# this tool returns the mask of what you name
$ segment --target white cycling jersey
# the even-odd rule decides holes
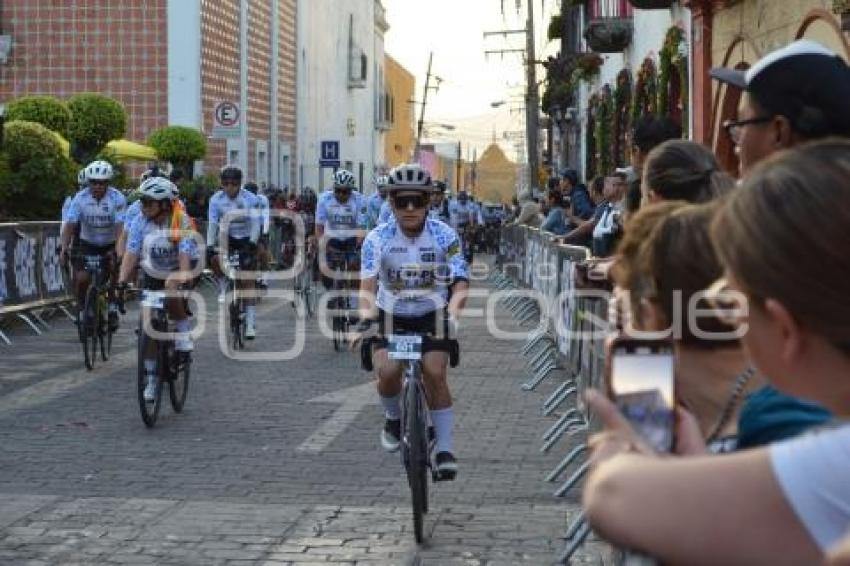
[[[437,220],[426,219],[422,233],[414,238],[406,237],[395,220],[381,225],[368,234],[363,245],[361,255],[361,278],[378,277],[377,306],[384,311],[400,317],[415,317],[429,314],[446,307],[449,287],[457,280],[468,280],[468,266],[461,252],[457,234],[451,227]]]
[[[142,215],[142,209],[141,198],[129,205],[127,209],[125,214],[124,229],[129,230],[135,220],[138,216]]]
[[[207,245],[212,246],[217,244],[218,230],[219,224],[228,223],[228,237],[235,239],[250,239],[255,244],[259,237],[261,225],[258,215],[253,213],[258,207],[257,198],[246,189],[241,189],[232,200],[222,189],[215,193],[210,200],[208,210],[208,224]]]
[[[258,194],[254,196],[257,200],[257,208],[260,213],[261,234],[265,235],[269,233],[270,223],[270,206],[268,198],[264,195]]]
[[[138,215],[130,226],[127,244],[127,251],[137,255],[145,272],[149,275],[156,278],[163,278],[164,273],[176,271],[179,267],[178,254],[183,252],[193,259],[199,259],[199,253],[197,243],[191,235],[192,227],[185,215],[178,234],[173,235],[170,226],[170,221],[160,224],[150,220],[143,215]]]
[[[389,198],[382,204],[379,214],[378,221],[378,225],[386,223],[394,220],[395,219],[393,211],[390,203]]]
[[[76,194],[67,211],[67,222],[80,223],[80,240],[95,246],[106,246],[116,243],[116,226],[123,225],[126,211],[126,199],[117,189],[109,187],[100,200],[95,199],[89,188],[83,189]]]
[[[320,197],[317,205],[316,216],[316,223],[323,226],[325,235],[330,238],[341,239],[356,237],[358,229],[366,229],[368,225],[368,207],[365,198],[357,191],[353,191],[346,203],[340,203],[332,191],[324,191]]]
[[[375,192],[367,197],[367,202],[369,222],[369,227],[371,228],[376,226],[380,223],[379,220],[381,211],[386,200],[381,197],[379,192]]]
[[[477,222],[478,212],[474,203],[470,201],[462,204],[457,200],[452,200],[449,204],[449,211],[450,223],[453,228],[457,229],[468,224]]]

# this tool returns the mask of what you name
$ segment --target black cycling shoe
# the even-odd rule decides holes
[[[457,462],[453,454],[446,451],[438,453],[435,458],[435,481],[450,481],[455,479],[458,469]]]
[[[386,419],[385,426],[381,433],[381,444],[384,449],[389,452],[394,452],[399,449],[400,439],[400,420]]]

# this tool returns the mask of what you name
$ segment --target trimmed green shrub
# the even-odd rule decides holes
[[[181,126],[167,126],[153,132],[148,139],[148,143],[156,152],[159,159],[171,162],[176,167],[180,169],[187,177],[192,178],[193,162],[206,157],[207,145],[204,135],[197,129]]]
[[[102,95],[91,93],[84,93],[71,97],[68,101],[68,106],[71,112],[71,120],[69,130],[69,139],[72,149],[72,156],[80,163],[87,163],[93,160],[102,150],[109,141],[122,138],[126,132],[127,118],[125,110],[117,100]]]
[[[59,99],[51,96],[41,96],[36,95],[17,98],[10,101],[7,105],[6,109],[8,121],[22,121],[35,122],[67,138],[71,119],[71,113],[66,103]]]
[[[40,124],[34,122],[15,120],[6,123],[4,129],[4,144],[3,149],[6,155],[9,167],[14,171],[18,171],[22,165],[30,161],[55,156],[61,154],[61,148],[58,141],[51,131]]]

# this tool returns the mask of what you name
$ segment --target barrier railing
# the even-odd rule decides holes
[[[42,311],[55,308],[70,316],[65,306],[71,299],[67,277],[62,267],[58,248],[60,240],[60,222],[21,222],[0,224],[0,320],[12,315],[26,323],[39,336],[44,328],[50,328],[41,315]],[[10,346],[11,340],[0,329],[0,339]]]
[[[501,302],[521,324],[531,330],[522,351],[529,374],[520,389],[533,392],[543,381],[554,380],[558,382],[550,395],[543,401],[542,412],[555,420],[542,436],[541,452],[547,452],[555,448],[564,437],[579,440],[547,475],[544,480],[554,483],[569,470],[573,471],[554,492],[555,497],[564,497],[582,481],[588,469],[586,435],[598,427],[580,400],[588,388],[603,388],[605,357],[605,339],[607,332],[608,292],[580,289],[577,266],[589,257],[586,248],[556,244],[547,234],[526,226],[508,226],[502,229],[500,250],[495,263],[500,269],[491,275],[491,280],[503,293]],[[557,560],[565,564],[584,543],[591,531],[582,513],[577,513],[566,526],[566,547]],[[614,557],[616,550],[608,549]]]

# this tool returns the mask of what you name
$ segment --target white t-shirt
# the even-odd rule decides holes
[[[787,500],[804,526],[820,548],[825,551],[836,544],[850,530],[850,423],[839,428],[812,433],[770,446],[770,456],[774,474]]]

